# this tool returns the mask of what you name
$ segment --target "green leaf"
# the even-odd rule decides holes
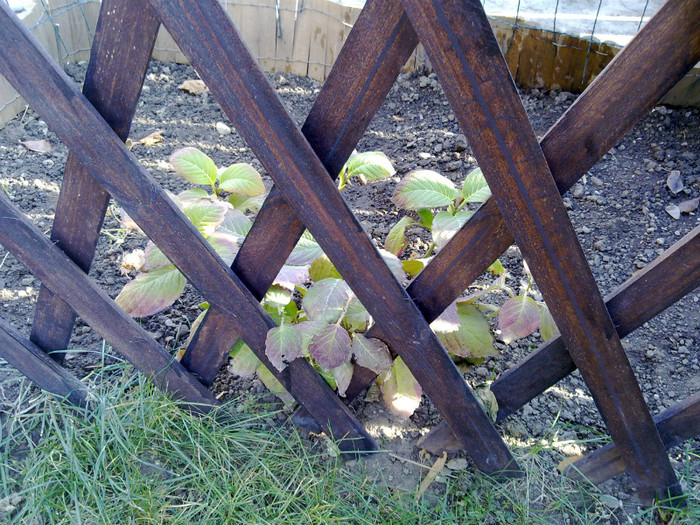
[[[239,236],[241,240],[246,237],[252,226],[252,222],[245,214],[238,210],[233,209],[228,209],[224,218],[224,219],[219,228],[224,229],[230,233]]]
[[[542,340],[546,342],[559,335],[559,331],[553,318],[546,304],[540,304],[540,320],[541,318],[539,329]]]
[[[295,401],[292,395],[287,392],[287,391],[279,381],[265,366],[261,364],[256,371],[258,376],[261,381],[268,389],[271,392],[279,398],[287,405],[292,405]]]
[[[341,279],[341,276],[328,257],[323,255],[312,263],[309,269],[309,275],[312,281],[317,282],[327,278]]]
[[[230,266],[234,259],[238,251],[239,247],[238,241],[239,237],[229,233],[226,231],[216,231],[206,238],[207,242],[211,245],[227,266]]]
[[[378,374],[388,371],[392,365],[392,359],[388,347],[381,340],[374,338],[368,338],[361,334],[355,334],[353,338],[352,349],[357,364],[373,371]]]
[[[494,394],[491,390],[489,384],[480,384],[473,390],[482,407],[493,422],[496,422],[498,414],[498,409],[499,409],[497,400]]]
[[[462,194],[464,198],[467,202],[472,202],[483,203],[491,196],[491,192],[480,168],[476,168],[468,174],[463,183]]]
[[[431,325],[440,341],[451,354],[469,358],[479,358],[497,354],[493,344],[493,337],[487,320],[481,312],[474,305],[453,303]]]
[[[457,195],[457,191],[452,181],[436,172],[428,170],[418,170],[410,173],[398,184],[392,197],[392,201],[400,208],[409,209],[436,208],[452,204]]]
[[[293,266],[284,264],[280,270],[273,283],[273,284],[277,284],[290,290],[294,290],[295,286],[303,283],[309,279],[309,272],[307,267],[303,266]]]
[[[536,302],[530,296],[518,296],[509,299],[502,307],[498,317],[498,321],[499,327],[502,333],[502,339],[507,344],[516,339],[528,336],[538,328],[540,323],[540,310]]]
[[[190,344],[194,338],[198,329],[206,314],[208,309],[208,304],[206,309],[199,314],[190,327],[190,331],[185,346],[189,347]]]
[[[433,240],[438,250],[442,249],[451,239],[464,225],[473,214],[471,211],[461,211],[453,215],[446,211],[441,211],[435,216],[431,230]]]
[[[397,357],[389,371],[380,376],[380,387],[382,395],[387,407],[391,413],[400,418],[405,419],[412,415],[420,403],[422,392],[422,388],[413,376],[408,368],[400,357]]]
[[[238,163],[230,166],[222,172],[220,177],[219,188],[230,193],[234,193],[244,195],[248,197],[253,197],[261,195],[265,193],[265,187],[263,183],[261,175],[249,164],[245,163]]]
[[[315,361],[320,366],[325,370],[329,370],[337,367],[348,361],[351,356],[351,341],[348,332],[342,327],[336,324],[329,325],[313,338],[308,348],[310,355]]]
[[[337,322],[350,300],[354,295],[346,283],[340,279],[327,278],[315,283],[310,287],[302,301],[303,308],[310,320],[322,320],[328,323],[333,323]]]
[[[177,195],[177,199],[182,205],[186,205],[192,202],[202,199],[209,199],[210,197],[206,190],[199,188],[194,188],[184,191]]]
[[[416,211],[421,220],[421,222],[425,227],[430,228],[432,225],[434,218],[433,211],[427,208],[423,208]]]
[[[497,276],[503,275],[505,273],[505,269],[502,264],[500,260],[501,259],[498,259],[492,263],[487,269],[487,271]]]
[[[250,197],[236,193],[232,193],[227,197],[227,201],[233,206],[233,208],[244,213],[248,211],[255,213],[260,209],[264,200],[265,196],[261,195]]]
[[[212,234],[223,222],[228,210],[228,208],[225,203],[208,199],[202,199],[191,203],[183,209],[184,214],[188,217],[195,226],[205,237]]]
[[[265,303],[273,306],[278,308],[282,308],[289,304],[292,298],[291,291],[285,288],[278,285],[272,285],[266,294],[264,298]]]
[[[217,169],[215,164],[211,158],[196,148],[192,147],[187,147],[174,152],[170,160],[177,174],[193,184],[207,185],[211,186],[217,180]]]
[[[399,257],[401,256],[408,242],[405,233],[406,228],[416,223],[411,218],[406,216],[400,219],[390,230],[385,241],[384,248],[389,252]]]
[[[323,255],[323,251],[318,243],[313,238],[310,234],[305,233],[299,240],[285,263],[291,265],[304,266],[309,265],[314,261]]]
[[[415,259],[409,260],[402,260],[402,267],[405,273],[413,277],[417,276],[423,269],[425,265],[421,260]]]
[[[128,282],[114,301],[132,317],[145,317],[161,311],[174,303],[180,296],[184,290],[186,282],[185,278],[173,265],[169,265],[140,274],[132,281]]]
[[[338,395],[344,397],[351,381],[354,369],[354,365],[349,360],[339,366],[332,369],[333,375],[336,382]]]
[[[365,331],[369,322],[370,317],[367,310],[355,296],[353,296],[346,310],[342,323],[344,327],[350,331]]]
[[[391,162],[383,152],[375,151],[371,151],[352,155],[343,168],[347,170],[347,177],[348,179],[354,176],[363,177],[367,181],[379,180],[387,178],[395,174],[395,170]]]
[[[153,242],[149,240],[144,251],[145,257],[145,263],[144,268],[148,271],[170,265],[171,263],[158,247]]]
[[[237,376],[245,378],[253,376],[262,363],[249,347],[244,343],[242,339],[239,339],[231,353],[231,359],[228,366],[228,371]]]
[[[387,265],[396,279],[403,285],[407,280],[405,273],[404,273],[401,261],[393,254],[385,250],[380,248],[378,250],[384,261]]]
[[[265,354],[273,365],[280,371],[287,367],[287,363],[297,358],[302,356],[302,344],[300,335],[292,325],[284,325],[272,328],[267,333],[265,345]]]

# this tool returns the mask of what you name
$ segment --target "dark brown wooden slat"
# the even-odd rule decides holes
[[[167,196],[164,191],[137,161],[93,107],[77,90],[5,4],[0,3],[0,71],[70,149],[89,172],[124,208],[150,238],[157,239],[159,247],[206,299],[228,313],[230,320],[244,336],[246,342],[271,370],[285,387],[313,416],[329,434],[340,440],[339,446],[344,450],[370,450],[376,447],[374,441],[325,382],[305,360],[297,359],[282,373],[277,372],[263,353],[267,330],[276,324],[204,240],[191,223]],[[75,311],[87,320],[80,310],[71,304]]]
[[[137,0],[106,0],[102,3],[83,91],[85,96],[101,114],[122,140],[126,140],[151,55],[159,24],[150,7]],[[69,154],[58,200],[50,238],[85,272],[89,270],[110,196],[80,164],[73,155]],[[42,285],[38,297],[30,339],[46,352],[52,352],[52,357],[61,359],[64,354],[53,351],[68,348],[75,317],[73,311]]]
[[[384,326],[388,343],[400,353],[418,381],[470,452],[477,466],[486,472],[507,471],[514,474],[518,469],[510,452],[452,361],[402,287],[396,280],[372,243],[338,192],[324,167],[283,107],[279,99],[217,0],[151,0],[151,4],[166,28],[205,82],[229,118],[264,166],[298,216],[311,232],[376,321]],[[203,41],[197,35],[208,35]],[[176,16],[184,11],[187,17]]]
[[[119,353],[127,359],[137,368],[152,378],[154,382],[185,402],[190,408],[200,411],[207,411],[218,403],[203,385],[197,381],[145,331],[88,278],[86,274],[14,207],[4,194],[0,194],[0,243],[34,274],[44,285],[67,304],[91,326]]]
[[[546,161],[537,141],[481,4],[477,1],[434,0],[430,2],[403,0],[403,4],[440,78],[447,97],[482,169],[507,224],[522,251],[560,329],[571,354],[578,366],[614,439],[618,444],[642,497],[649,499],[665,499],[682,493],[633,373],[581,249]]]
[[[88,390],[84,384],[50,358],[39,348],[3,319],[0,319],[0,356],[44,390],[66,400],[77,407],[88,407]]]
[[[695,438],[700,434],[700,393],[696,393],[654,417],[655,424],[667,449],[682,443],[687,440]],[[614,444],[611,443],[588,454],[568,467],[563,473],[572,479],[587,480],[599,484],[626,470],[626,466]]]
[[[609,295],[606,299],[606,306],[620,337],[624,337],[689,293],[700,285],[700,226],[689,233]],[[535,397],[574,371],[576,367],[560,336],[544,344],[498,378],[490,387],[498,403],[498,420],[503,420]],[[445,424],[441,423],[422,439],[423,443],[432,454],[443,448],[449,451],[459,450],[459,443]],[[653,293],[654,300],[651,304],[647,298]]]
[[[370,0],[365,6],[354,26],[302,129],[303,133],[329,173],[335,177],[339,172],[389,91],[402,67],[417,44],[417,38],[400,3],[396,1]],[[232,266],[233,270],[256,298],[261,299],[269,288],[280,269],[304,230],[303,223],[297,219],[277,188],[272,188]],[[232,331],[224,315],[211,308],[187,349],[182,362],[206,384],[210,384],[225,361],[237,337]]]

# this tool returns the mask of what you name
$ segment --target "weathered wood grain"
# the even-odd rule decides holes
[[[524,255],[571,354],[578,366],[643,498],[650,499],[679,495],[682,491],[644,401],[642,394],[576,237],[546,160],[542,153],[482,7],[478,1],[434,0],[427,2],[403,0],[403,4],[438,74],[447,97],[480,165],[506,223]]]
[[[122,140],[126,140],[151,55],[159,23],[149,7],[136,0],[103,0],[83,89],[84,94]],[[59,195],[50,238],[85,272],[89,270],[110,196],[80,164],[73,154],[69,154]],[[38,296],[30,340],[60,361],[64,354],[57,351],[68,347],[75,318],[73,311],[43,285]]]
[[[395,79],[416,45],[417,38],[399,2],[370,0],[360,15],[350,35],[302,128],[302,132],[329,173],[336,177],[389,91]],[[277,188],[273,186],[232,266],[233,270],[256,298],[261,300],[305,229]],[[183,357],[183,364],[201,378],[206,384],[210,384],[223,364],[237,337],[226,320],[215,308],[211,308]],[[261,253],[269,254],[264,258],[260,258]],[[365,60],[356,60],[361,55]]]
[[[5,4],[0,4],[0,73],[6,77],[69,148],[88,171],[123,207],[149,237],[158,241],[158,246],[210,303],[226,311],[231,323],[244,335],[246,342],[289,392],[306,408],[328,433],[338,439],[343,450],[370,450],[376,447],[374,441],[325,382],[305,360],[297,359],[281,374],[274,368],[264,354],[265,337],[269,328],[275,326],[274,322],[204,240],[194,226],[168,197],[164,191],[138,162],[98,113],[80,93],[16,18]],[[111,314],[105,314],[95,321],[107,323]],[[90,322],[75,305],[71,305],[77,313]]]
[[[475,463],[484,471],[517,473],[518,469],[510,452],[452,361],[402,287],[396,280],[338,191],[324,167],[290,117],[220,5],[214,0],[151,0],[151,4],[164,25],[206,83],[224,111],[259,159],[299,218],[307,227],[376,321],[384,326],[388,343],[400,353],[418,381],[470,452]],[[259,260],[269,257],[269,253],[259,253]],[[205,34],[207,38],[203,40],[197,37]]]
[[[58,397],[66,400],[75,406],[88,408],[88,388],[74,376],[50,358],[43,350],[39,348],[3,319],[0,319],[0,356],[44,390],[50,392]]]

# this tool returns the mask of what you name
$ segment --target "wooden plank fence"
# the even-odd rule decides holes
[[[276,325],[259,303],[306,227],[377,322],[368,334],[380,338],[402,357],[446,421],[431,436],[466,450],[480,469],[506,478],[522,474],[504,441],[428,325],[515,240],[522,251],[562,333],[498,379],[492,386],[503,419],[578,366],[615,443],[573,464],[571,474],[598,481],[627,469],[643,498],[682,501],[682,492],[665,448],[699,433],[700,398],[696,395],[652,419],[619,339],[700,285],[700,228],[695,229],[606,299],[602,299],[559,196],[570,187],[700,59],[700,0],[669,2],[602,73],[539,143],[529,124],[497,40],[478,0],[369,0],[350,33],[302,129],[288,115],[224,8],[215,0],[104,0],[83,93],[79,92],[5,4],[0,2],[0,71],[71,150],[50,239],[44,236],[0,194],[0,240],[42,283],[30,342],[1,321],[2,355],[42,387],[82,407],[90,403],[84,386],[59,365],[77,313],[127,359],[194,410],[206,410],[217,403],[207,389],[236,339],[242,338],[325,432],[337,439],[344,453],[368,452],[378,446],[352,413],[306,360],[298,357],[281,373],[265,357],[265,334]],[[332,179],[348,158],[420,39],[494,194],[407,289],[397,281],[339,193]],[[124,145],[152,51],[162,23],[275,182],[232,266],[228,268]],[[86,277],[110,196],[118,202],[212,306],[179,364]],[[347,396],[356,396],[375,375],[358,366]],[[638,299],[653,286],[659,299],[653,305]],[[672,281],[668,268],[684,268]]]

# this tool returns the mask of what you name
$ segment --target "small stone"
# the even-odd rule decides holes
[[[445,169],[447,171],[456,171],[462,168],[462,161],[460,160],[455,160],[457,161],[452,161],[446,164]]]
[[[590,178],[591,182],[597,186],[601,186],[603,185],[603,181],[599,178],[595,176],[591,176]]]
[[[418,157],[423,160],[426,160],[431,158],[433,156],[429,153],[425,152],[420,152],[419,154],[418,152]]]
[[[468,145],[466,137],[464,134],[460,134],[455,137],[454,151],[459,152],[464,151],[467,149]]]
[[[583,196],[584,192],[584,188],[582,185],[578,184],[574,187],[573,192],[573,196],[576,198],[580,198]]]
[[[28,277],[24,277],[20,282],[21,285],[24,286],[29,286],[33,284],[34,280],[33,276],[26,276]]]
[[[231,132],[231,128],[226,124],[222,122],[217,122],[215,126],[218,133],[222,137],[230,134]]]
[[[467,469],[469,464],[466,458],[454,458],[449,460],[446,465],[448,469],[453,470],[463,470]]]
[[[485,378],[488,376],[488,372],[489,373],[487,368],[482,366],[483,367],[477,367],[475,371],[478,377],[479,376],[481,378]]]
[[[600,251],[605,251],[608,249],[607,248],[603,240],[599,240],[594,243],[594,249]]]

